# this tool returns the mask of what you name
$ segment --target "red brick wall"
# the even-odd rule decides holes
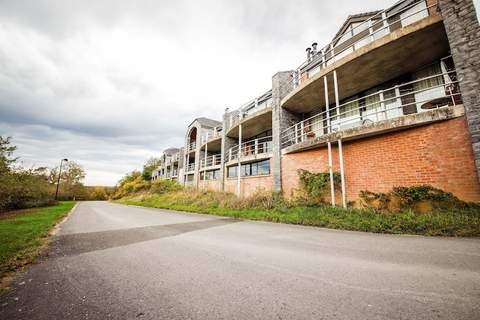
[[[271,174],[267,176],[262,176],[242,177],[240,185],[241,187],[241,196],[249,196],[260,190],[264,190],[269,191],[273,190],[273,178]],[[226,192],[231,192],[237,194],[237,178],[226,178],[224,187]],[[270,166],[272,166],[271,159],[270,161]]]
[[[473,153],[465,117],[455,119],[354,141],[343,143],[346,188],[349,201],[357,199],[360,191],[365,190],[376,192],[383,192],[388,191],[394,186],[405,186],[423,184],[429,184],[453,193],[461,199],[473,201],[480,201],[480,186],[474,163]],[[298,180],[297,169],[304,169],[319,172],[328,170],[328,155],[326,146],[318,149],[291,154],[283,155],[282,160],[282,184],[285,195],[290,195],[293,189],[298,188]],[[334,171],[339,171],[338,160],[338,148],[333,146]]]
[[[198,184],[200,189],[205,189],[217,191],[221,191],[221,183],[219,179],[215,180],[205,180],[207,181],[200,180]]]

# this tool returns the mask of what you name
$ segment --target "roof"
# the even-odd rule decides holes
[[[200,117],[193,120],[189,127],[196,121],[200,123],[202,126],[214,128],[215,127],[220,127],[222,126],[222,122],[208,118],[204,117]]]
[[[172,148],[174,147],[166,149],[162,152],[167,155],[172,155],[177,153],[181,150],[178,148]]]
[[[364,21],[377,14],[382,11],[380,10],[375,10],[377,11],[373,11],[349,15],[339,30],[336,34],[332,41],[333,41],[338,37],[343,34],[350,24],[354,22],[359,22]]]

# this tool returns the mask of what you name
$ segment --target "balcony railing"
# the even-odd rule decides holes
[[[317,138],[325,134],[348,129],[410,114],[427,111],[438,108],[455,105],[461,103],[461,97],[457,78],[454,70],[451,70],[392,87],[388,89],[378,91],[360,98],[343,103],[338,108],[334,107],[299,122],[283,131],[281,137],[282,147],[288,146]]]
[[[248,102],[238,109],[230,114],[229,123],[230,128],[237,125],[240,121],[250,115],[272,106],[272,95],[271,91],[266,91],[268,92],[259,97]]]
[[[190,142],[187,146],[187,150],[190,151],[195,151],[196,149],[196,141],[194,141]]]
[[[240,151],[240,158],[255,155],[259,155],[268,153],[272,151],[272,136],[267,136],[269,137],[264,137],[247,141],[242,144],[240,149],[238,145],[233,147],[228,150],[227,157],[230,161],[238,159]]]
[[[201,143],[204,144],[213,139],[221,137],[221,130],[214,130],[207,132],[201,139]]]
[[[187,168],[187,172],[190,172],[195,170],[195,163],[191,163],[189,164],[188,164]]]
[[[221,154],[217,154],[213,155],[207,156],[206,160],[202,158],[200,164],[201,168],[209,167],[219,165],[221,164]]]
[[[314,49],[309,55],[308,59],[298,67],[293,76],[294,87],[296,87],[301,83],[302,73],[307,72],[309,78],[317,73],[322,69],[334,63],[340,59],[366,45],[400,28],[411,24],[433,14],[436,14],[437,2],[429,4],[428,1],[422,0],[411,4],[398,11],[393,11],[394,7],[399,7],[402,3],[398,3],[392,7],[379,12],[365,21],[333,39],[331,43],[319,50]]]

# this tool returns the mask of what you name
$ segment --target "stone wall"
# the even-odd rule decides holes
[[[473,152],[476,165],[477,177],[480,177],[480,87],[480,29],[474,5],[472,0],[439,0],[439,6],[444,23],[457,73],[459,77],[463,103],[465,107],[468,126],[471,136],[471,144],[473,148]]]
[[[281,132],[294,123],[299,120],[296,116],[281,107],[281,101],[289,92],[293,90],[293,86],[292,77],[293,71],[286,71],[282,72],[279,72],[272,77],[272,143],[273,155],[271,168],[273,177],[273,190],[278,192],[282,190],[281,171],[282,171],[281,164]]]

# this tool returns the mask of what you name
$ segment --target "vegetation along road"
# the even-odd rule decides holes
[[[85,202],[78,205],[56,234],[46,257],[18,277],[12,289],[0,297],[0,319],[277,319],[477,319],[480,312],[480,239],[470,239],[388,235],[324,229],[264,222],[242,221],[223,217],[184,213],[101,202]]]

